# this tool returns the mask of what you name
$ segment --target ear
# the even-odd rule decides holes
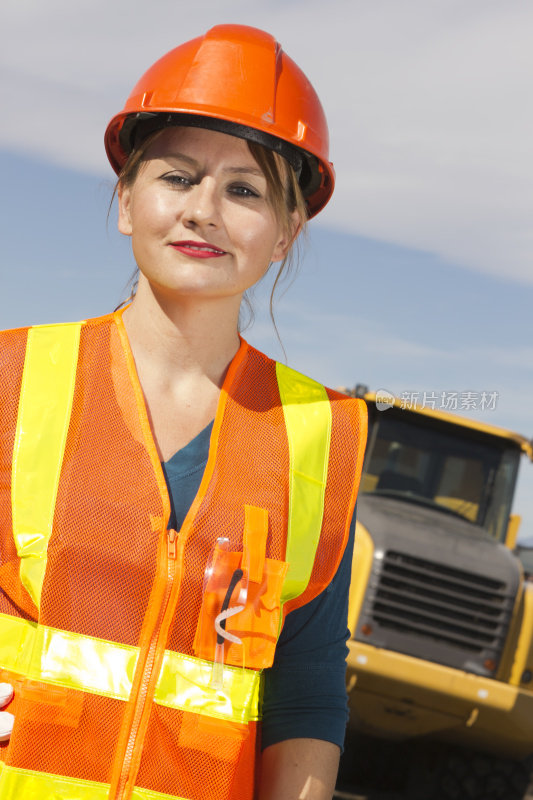
[[[122,183],[120,183],[117,190],[118,206],[118,228],[119,232],[130,237],[132,233],[131,210],[131,204],[132,200],[130,188],[124,187]]]
[[[271,260],[273,262],[281,261],[286,257],[295,241],[302,229],[302,222],[299,214],[297,210],[292,212],[288,226],[282,233],[281,237],[275,246]]]

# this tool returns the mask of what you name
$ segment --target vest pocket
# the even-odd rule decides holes
[[[228,720],[201,720],[198,715],[154,705],[148,727],[136,784],[147,788],[162,795],[201,800],[236,800],[252,800],[256,737],[256,723],[234,727]]]
[[[124,701],[34,681],[25,681],[21,689],[17,689],[17,699],[13,733],[5,755],[6,764],[16,768],[85,781],[107,782],[125,707]]]
[[[214,662],[213,675],[215,684],[217,679],[217,669],[224,664],[253,669],[261,669],[271,666],[279,633],[281,616],[280,597],[288,566],[287,562],[264,558],[264,550],[260,573],[257,568],[257,560],[244,553],[228,551],[219,540],[207,569],[201,609],[194,644],[194,652],[200,658]]]
[[[15,721],[24,719],[25,722],[38,722],[41,726],[44,722],[51,725],[75,728],[78,726],[83,709],[83,694],[79,692],[72,692],[62,687],[31,680],[26,680],[20,684],[20,700]]]

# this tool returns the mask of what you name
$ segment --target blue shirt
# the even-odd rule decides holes
[[[288,614],[278,642],[273,667],[264,670],[264,686],[262,732],[262,748],[290,738],[314,738],[332,742],[342,749],[348,715],[345,685],[346,655],[348,590],[350,581],[355,521],[355,514],[350,529],[350,538],[337,573],[327,588],[310,603]],[[172,508],[169,527],[179,530],[197,493],[208,458],[210,437],[212,429],[212,422],[192,441],[162,465],[168,485]]]

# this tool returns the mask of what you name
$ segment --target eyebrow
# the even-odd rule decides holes
[[[242,166],[229,167],[223,171],[233,174],[252,174],[260,177],[264,177],[263,171],[258,167],[244,165]],[[196,169],[200,166],[198,161],[184,154],[176,152],[169,155],[168,158],[174,158],[178,160],[183,161],[190,165]]]
[[[264,178],[264,173],[259,167],[247,166],[243,166],[241,167],[231,167],[224,171],[234,173],[246,173],[256,175]]]

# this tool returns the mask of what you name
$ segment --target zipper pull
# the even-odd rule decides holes
[[[177,552],[176,540],[177,542],[177,532],[170,528],[167,532],[167,536],[168,558],[175,561]]]

